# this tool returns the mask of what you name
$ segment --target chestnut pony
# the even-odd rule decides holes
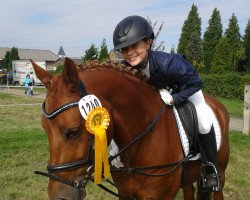
[[[48,194],[50,200],[63,199],[67,200],[76,199],[83,199],[85,195],[85,187],[93,172],[93,135],[87,132],[84,119],[81,115],[78,106],[78,102],[85,94],[94,94],[100,101],[102,105],[109,112],[111,120],[107,132],[108,143],[113,139],[121,151],[119,155],[125,167],[121,170],[110,167],[113,181],[118,190],[118,199],[163,200],[174,199],[181,187],[184,192],[184,199],[194,199],[194,189],[193,184],[200,179],[200,171],[201,161],[187,161],[184,156],[172,107],[164,105],[158,91],[126,68],[121,67],[115,68],[114,64],[107,62],[101,65],[90,62],[89,67],[80,69],[70,59],[66,57],[62,75],[51,75],[31,61],[36,74],[47,89],[47,93],[43,108],[41,123],[48,136],[50,155],[48,166],[48,173],[42,172],[35,172],[49,177]],[[221,147],[218,153],[218,163],[220,171],[222,188],[225,182],[225,171],[229,158],[229,147],[228,134],[229,116],[224,106],[213,97],[206,96],[206,101],[213,109],[218,119],[222,133]],[[184,163],[188,164],[189,176],[185,182],[180,181]],[[198,185],[198,199],[208,199],[211,194],[202,192]],[[214,199],[223,199],[223,192],[215,192],[213,195]]]

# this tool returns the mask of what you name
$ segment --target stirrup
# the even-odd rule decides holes
[[[218,171],[213,163],[209,162],[205,162],[207,163],[202,163],[201,168],[201,185],[204,191],[212,191],[216,192],[221,191],[220,177]],[[208,173],[207,170],[208,168],[212,168],[213,170],[213,172],[212,173]],[[209,184],[208,181],[209,180],[210,180],[212,179],[217,183],[213,184],[213,182],[210,186],[211,181]]]

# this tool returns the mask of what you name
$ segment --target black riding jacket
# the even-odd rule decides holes
[[[172,97],[174,100],[175,104],[179,104],[186,100],[189,97],[201,89],[203,84],[200,78],[199,78],[196,70],[189,61],[186,60],[185,57],[177,54],[171,54],[163,52],[157,51],[149,51],[149,62],[150,78],[149,82],[157,88],[159,89],[169,87],[173,89]]]

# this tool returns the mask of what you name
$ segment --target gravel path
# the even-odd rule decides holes
[[[230,118],[230,122],[229,127],[230,130],[238,131],[242,132],[243,128],[243,119],[239,118]],[[24,90],[11,89],[7,90],[6,88],[0,88],[0,92],[3,93],[13,94],[18,95],[25,96],[24,92],[22,91]],[[45,93],[34,92],[34,95],[30,97],[28,96],[26,97],[32,98],[45,99],[46,95]]]
[[[238,131],[242,132],[243,130],[243,119],[239,118],[230,118],[230,122],[229,127],[230,130]]]
[[[24,94],[24,90],[18,89],[12,89],[0,88],[0,92],[2,93],[13,94],[22,96],[26,96],[32,98],[45,99],[46,95],[45,93],[38,92],[34,92],[33,96],[29,96]]]

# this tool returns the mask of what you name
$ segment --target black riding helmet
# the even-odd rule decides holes
[[[115,29],[113,34],[113,38],[114,50],[116,51],[121,49],[122,48],[129,46],[146,38],[150,39],[154,39],[154,33],[152,28],[148,21],[142,17],[138,16],[130,16],[125,18],[120,22],[119,22]]]

